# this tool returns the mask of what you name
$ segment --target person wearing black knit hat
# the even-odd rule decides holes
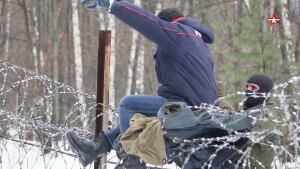
[[[245,91],[247,98],[243,104],[243,109],[246,110],[253,107],[261,105],[268,100],[268,95],[271,91],[273,89],[274,85],[270,77],[267,76],[262,74],[256,74],[254,75],[253,75],[248,79],[246,85],[245,83],[246,91]]]
[[[245,85],[245,92],[247,99],[243,103],[243,110],[247,111],[258,108],[260,109],[264,109],[265,115],[264,119],[258,119],[259,124],[250,131],[257,132],[262,132],[268,130],[274,130],[275,128],[281,132],[285,135],[288,133],[288,128],[281,125],[272,121],[274,119],[278,119],[282,120],[285,119],[280,111],[274,110],[273,105],[270,101],[270,94],[274,86],[273,82],[269,76],[262,74],[253,74],[247,81]],[[275,155],[274,149],[270,146],[268,144],[280,145],[284,143],[285,138],[281,136],[274,134],[267,134],[265,138],[258,143],[252,144],[250,156],[256,160],[251,160],[250,168],[254,168],[261,169],[263,168],[268,169],[272,169],[272,163],[276,154]],[[264,143],[269,142],[267,145]],[[258,160],[260,163],[259,165]]]

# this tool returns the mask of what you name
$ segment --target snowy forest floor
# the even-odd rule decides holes
[[[46,155],[43,155],[41,149],[36,147],[25,145],[11,141],[1,140],[0,143],[0,169],[58,169],[82,169],[84,168],[79,162],[77,158],[71,156],[58,153],[52,152]],[[115,151],[112,151],[107,157],[108,161],[107,165],[107,169],[112,169],[117,165],[113,163],[118,163],[118,160],[116,156]],[[170,165],[165,165],[161,167],[169,169],[178,169],[174,163]],[[86,169],[93,169],[95,165],[91,164],[91,165],[87,166]],[[70,151],[66,151],[66,153],[73,153]]]

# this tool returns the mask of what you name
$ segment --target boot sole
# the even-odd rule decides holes
[[[77,155],[81,164],[86,167],[89,164],[93,162],[94,161],[88,161],[84,160],[87,158],[84,158],[85,156],[81,151],[77,151],[80,149],[77,145],[73,138],[73,137],[71,133],[68,132],[65,134],[68,142],[72,151]]]

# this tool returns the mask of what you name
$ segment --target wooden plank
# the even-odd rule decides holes
[[[111,31],[104,30],[99,32],[99,40],[98,59],[98,63],[97,84],[97,98],[96,119],[96,126],[95,133],[96,135],[107,128],[108,119],[108,115],[107,113],[109,109],[109,85],[110,77],[109,79],[110,71],[110,64],[111,42]],[[106,169],[106,156],[107,155],[103,156],[101,160],[99,158],[94,164],[94,169]]]

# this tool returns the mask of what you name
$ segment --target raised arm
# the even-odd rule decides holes
[[[195,34],[192,28],[181,26],[179,24],[170,22],[162,19],[156,16],[150,12],[133,4],[126,1],[110,0],[81,0],[80,3],[84,5],[88,8],[93,9],[99,7],[103,10],[109,12],[128,25],[162,48],[170,51],[174,51],[178,52],[178,47],[181,46],[181,39],[185,36],[194,36],[198,38]]]
[[[159,46],[168,50],[173,50],[178,49],[178,46],[180,46],[180,38],[183,33],[178,29],[178,25],[161,19],[150,12],[139,7],[126,1],[115,1],[111,6],[110,13],[114,15],[128,25],[134,29]]]

